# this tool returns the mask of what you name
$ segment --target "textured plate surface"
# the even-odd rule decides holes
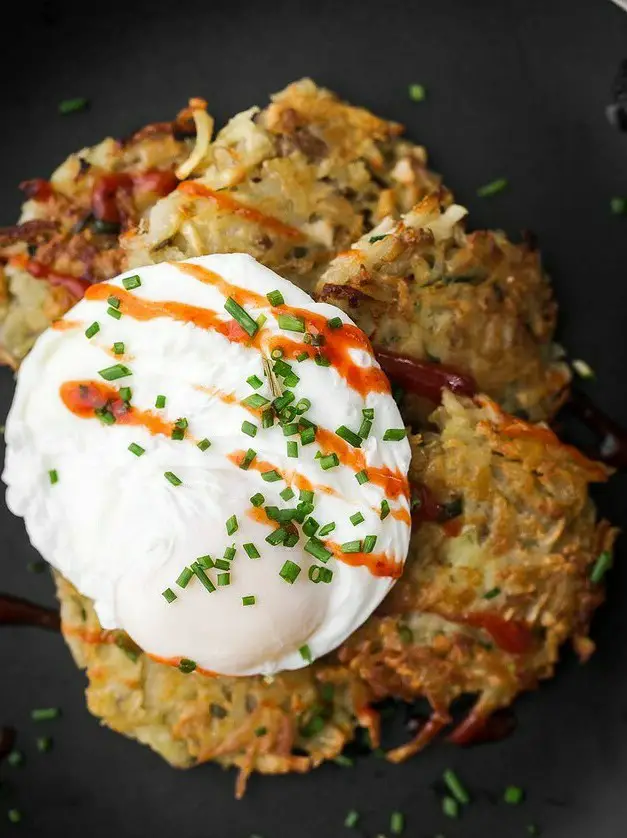
[[[309,75],[351,101],[406,124],[409,135],[427,146],[433,164],[470,210],[471,227],[500,226],[513,235],[525,227],[537,233],[561,303],[561,339],[575,358],[584,358],[597,373],[588,390],[604,409],[627,425],[627,397],[624,385],[627,356],[627,220],[610,215],[610,197],[627,194],[627,137],[611,130],[603,114],[618,61],[627,56],[627,15],[601,0],[505,3],[494,0],[423,0],[280,2],[127,3],[122,4],[24,3],[12,9],[19,19],[4,29],[0,63],[2,102],[0,224],[14,223],[19,205],[18,181],[46,175],[70,152],[110,134],[123,135],[147,122],[170,118],[191,95],[205,96],[219,122],[300,76]],[[388,766],[375,758],[361,759],[352,771],[328,765],[305,777],[253,778],[243,803],[232,799],[234,776],[212,766],[177,773],[144,748],[99,727],[83,705],[84,682],[59,637],[29,629],[3,629],[0,634],[0,723],[15,725],[27,759],[23,768],[1,767],[0,834],[103,838],[132,836],[214,838],[333,838],[350,834],[342,824],[348,808],[362,811],[362,836],[389,835],[389,812],[403,810],[411,837],[525,836],[532,821],[550,838],[620,838],[627,816],[627,575],[623,542],[609,580],[609,600],[593,625],[600,651],[582,668],[568,654],[555,680],[519,701],[517,733],[502,742],[463,751],[441,744],[403,766]],[[25,565],[35,557],[21,525],[2,507],[0,511],[0,589],[46,602],[53,600],[50,579],[28,573]],[[434,784],[447,766],[456,768],[476,800],[457,823],[442,816]],[[625,528],[627,479],[623,475],[597,494],[602,511]],[[510,190],[488,201],[475,198],[476,187],[502,175],[510,180]],[[89,112],[59,117],[56,103],[76,95],[92,99]],[[511,782],[526,788],[527,802],[517,808],[498,802],[503,786]],[[64,718],[48,724],[29,721],[31,707],[62,706]],[[0,418],[6,414],[13,388],[10,373],[0,371]],[[429,97],[420,105],[408,101],[407,84],[424,83]],[[54,752],[38,755],[34,738],[48,733],[55,738]],[[24,812],[20,828],[8,824],[5,811],[14,805]]]

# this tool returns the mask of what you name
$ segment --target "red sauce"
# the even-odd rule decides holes
[[[498,647],[511,654],[523,654],[531,650],[535,641],[531,630],[523,621],[507,620],[498,614],[490,612],[479,612],[459,617],[455,617],[455,621],[483,629],[488,632]]]
[[[219,210],[239,216],[249,222],[254,223],[287,238],[301,241],[304,237],[301,231],[284,223],[275,217],[267,215],[256,209],[246,205],[237,200],[225,191],[217,191],[194,181],[184,181],[178,186],[178,191],[194,197],[205,198],[213,201]]]
[[[39,178],[22,181],[19,185],[19,189],[23,191],[27,199],[32,199],[38,201],[46,201],[54,195],[54,190],[50,182]]]
[[[160,196],[165,196],[175,189],[179,181],[171,171],[149,170],[145,172],[135,174],[125,173],[109,174],[101,176],[94,185],[92,193],[92,212],[97,219],[112,223],[119,223],[125,220],[123,205],[140,193],[150,192]]]
[[[594,449],[590,453],[593,457],[613,467],[620,469],[627,469],[627,430],[621,427],[602,411],[585,395],[578,390],[571,394],[571,399],[567,406],[567,410],[571,412],[596,435],[598,442]]]
[[[407,391],[436,403],[440,403],[442,390],[447,389],[458,395],[473,397],[477,391],[477,385],[472,377],[447,366],[418,360],[377,346],[374,352],[382,368],[389,377]]]
[[[53,286],[61,286],[65,288],[77,299],[82,298],[90,284],[87,280],[67,274],[65,274],[55,271],[49,266],[41,262],[20,255],[11,258],[11,262],[21,269],[25,270],[37,279],[44,279]]]
[[[513,733],[517,725],[516,717],[511,708],[503,708],[488,716],[484,715],[473,710],[468,715],[448,736],[448,740],[454,744],[462,746],[468,746],[482,744],[489,742],[500,741]]]
[[[0,594],[0,625],[21,625],[38,627],[56,631],[60,630],[60,619],[58,611],[46,608],[21,598],[6,594]]]
[[[425,484],[412,484],[411,490],[413,506],[411,514],[413,523],[436,522],[441,521],[445,513],[445,507],[436,500],[433,494]]]
[[[118,391],[106,383],[91,381],[70,381],[62,384],[60,390],[60,396],[67,409],[79,418],[93,418],[97,416],[96,411],[106,407],[115,417],[116,423],[126,425],[142,426],[154,435],[161,434],[170,437],[175,426],[150,411],[142,410],[128,405],[120,399]]]

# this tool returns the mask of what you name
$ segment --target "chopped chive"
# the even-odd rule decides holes
[[[120,398],[125,402],[130,402],[132,398],[132,389],[129,387],[121,387],[119,393]]]
[[[304,343],[307,344],[311,344],[312,342],[312,338],[310,334],[308,333],[306,333],[303,338]]]
[[[284,564],[279,573],[280,577],[290,584],[294,583],[301,572],[300,566],[288,559]]]
[[[390,820],[390,831],[392,835],[400,835],[404,832],[405,820],[403,813],[398,811],[394,811],[391,815]]]
[[[38,708],[31,711],[31,719],[34,721],[49,721],[58,718],[61,714],[60,708],[51,707],[49,708]]]
[[[230,576],[230,572],[224,572],[217,575],[217,583],[218,587],[225,587],[231,584]]]
[[[256,597],[253,595],[242,596],[242,605],[244,606],[248,606],[255,605],[256,601]]]
[[[205,569],[201,564],[199,559],[196,562],[192,563],[191,568],[194,574],[203,585],[208,592],[211,593],[215,591],[216,587],[206,574]]]
[[[113,345],[113,351],[115,355],[120,355],[124,354],[125,350],[125,346],[124,342],[115,342]]]
[[[264,502],[265,498],[261,493],[257,493],[250,498],[251,504],[255,507],[260,507]]]
[[[600,583],[607,572],[612,566],[613,561],[612,554],[608,551],[604,551],[598,557],[590,574],[590,579],[593,584],[597,584]]]
[[[290,548],[294,547],[299,541],[299,536],[297,532],[293,531],[288,533],[288,535],[284,542],[284,546]]]
[[[176,427],[182,430],[186,430],[187,429],[189,425],[188,420],[184,417],[180,417],[182,418],[177,419],[175,423]]]
[[[348,828],[355,828],[359,822],[360,814],[355,810],[350,810],[347,814],[344,821],[344,826]]]
[[[283,357],[284,353],[281,347],[275,347],[271,352],[271,357],[273,360],[277,360]]]
[[[291,422],[283,425],[283,432],[284,436],[293,436],[298,434],[298,424]]]
[[[319,524],[314,519],[310,517],[304,522],[302,529],[305,536],[310,537],[314,535],[319,528]]]
[[[58,471],[54,469],[53,469],[48,472],[50,485],[56,485],[59,481]]]
[[[179,661],[178,668],[181,672],[186,674],[190,674],[197,668],[197,664],[192,659],[183,658]]]
[[[110,316],[117,320],[121,319],[122,315],[122,313],[117,309],[113,307],[109,307],[106,313]]]
[[[300,363],[308,359],[309,358],[309,354],[308,353],[303,351],[296,356],[296,360]]]
[[[280,358],[277,358],[273,367],[273,371],[278,375],[284,378],[288,376],[292,373],[292,367],[287,363]]]
[[[300,381],[300,377],[294,373],[290,373],[284,380],[285,386],[289,387],[293,387],[297,385]]]
[[[244,421],[241,426],[242,432],[254,438],[257,433],[257,426],[252,423],[248,421]]]
[[[505,790],[503,796],[503,801],[511,805],[518,805],[523,801],[524,797],[524,792],[522,788],[515,786],[508,786]]]
[[[162,593],[162,595],[166,601],[166,602],[171,603],[178,598],[171,588],[166,588]]]
[[[261,473],[261,478],[266,482],[275,482],[279,481],[283,479],[281,475],[277,470],[274,469]]]
[[[262,428],[266,429],[274,426],[274,415],[272,409],[267,409],[262,412]]]
[[[627,200],[622,197],[613,197],[610,202],[610,208],[612,213],[616,215],[620,215],[624,214],[627,210]]]
[[[365,439],[369,436],[372,426],[372,421],[364,417],[358,431],[359,438]]]
[[[426,92],[424,86],[421,84],[415,83],[410,84],[408,89],[409,97],[412,101],[417,102],[425,101],[426,96]]]
[[[284,305],[284,298],[282,294],[279,290],[274,290],[265,295],[272,306],[277,306]]]
[[[383,441],[399,441],[405,438],[407,434],[406,429],[402,428],[403,429],[388,429],[384,432],[383,437]]]
[[[325,563],[331,558],[332,554],[318,538],[312,537],[304,544],[304,551],[312,555],[317,559]]]
[[[310,648],[308,644],[305,644],[299,648],[299,652],[303,660],[307,663],[312,663],[313,659]]]
[[[339,316],[329,319],[327,322],[328,327],[332,329],[336,329],[340,328],[343,324],[343,322]]]
[[[261,329],[265,323],[266,323],[267,319],[266,315],[262,313],[257,318],[256,322],[259,329]]]
[[[89,340],[96,335],[100,330],[100,326],[98,322],[93,322],[85,331],[85,335]]]
[[[107,302],[110,307],[117,309],[119,309],[120,305],[120,298],[112,295],[107,298]]]
[[[362,540],[353,540],[355,541],[346,542],[341,544],[341,548],[342,552],[347,553],[357,553],[362,551]]]
[[[339,466],[340,462],[337,454],[334,453],[320,457],[320,465],[323,470],[328,470],[335,467]]]
[[[299,500],[305,503],[309,503],[309,504],[313,503],[314,499],[314,492],[311,490],[300,489],[299,494]]]
[[[470,801],[470,796],[454,771],[450,769],[446,769],[443,774],[443,778],[444,782],[455,799],[462,804],[468,804]]]
[[[287,456],[290,458],[298,458],[298,444],[294,441],[287,441]]]
[[[206,438],[204,438],[197,443],[197,447],[203,452],[204,452],[211,446],[211,442]]]
[[[141,286],[141,280],[138,274],[133,276],[124,278],[122,279],[123,287],[127,290],[133,290]]]
[[[250,559],[260,558],[260,554],[256,547],[253,543],[243,543],[243,548],[247,554]]]
[[[231,515],[227,520],[225,525],[226,531],[229,536],[234,534],[238,529],[238,523],[236,515]]]
[[[227,561],[232,561],[236,554],[236,549],[234,545],[226,547],[223,555],[224,559],[229,560]]]
[[[103,424],[110,425],[115,424],[116,420],[115,416],[105,407],[95,409],[94,413],[100,420]]]
[[[477,196],[482,198],[494,196],[507,188],[509,182],[504,178],[498,178],[484,185],[477,189]]]
[[[270,403],[268,399],[260,395],[261,394],[254,393],[244,399],[242,402],[243,405],[256,409],[264,406]]]
[[[36,742],[37,750],[41,753],[47,753],[51,751],[53,746],[53,741],[51,737],[37,737]]]
[[[355,476],[356,479],[359,484],[362,485],[365,483],[369,482],[369,477],[367,472],[365,469],[356,473]]]
[[[286,501],[291,500],[296,495],[290,487],[286,487],[285,489],[280,492],[280,496]]]
[[[255,389],[257,389],[263,385],[262,380],[256,375],[252,375],[246,379],[248,384]]]
[[[259,726],[261,727],[256,728],[254,732],[255,736],[257,737],[261,737],[267,734],[268,733],[268,729],[264,726]],[[246,604],[251,604],[249,603],[243,603]],[[254,600],[254,597],[251,598]]]
[[[214,565],[217,569],[229,571],[231,566],[229,561],[225,559],[218,559],[214,561]]]
[[[35,561],[27,563],[27,569],[29,572],[38,574],[44,572],[47,566],[45,561]]]
[[[265,538],[266,542],[273,546],[277,546],[283,543],[287,537],[288,533],[285,528],[282,527],[275,530],[271,533]]]
[[[370,420],[374,420],[374,417],[375,413],[374,408],[365,408],[363,409],[362,410],[362,416],[366,419]]]
[[[381,503],[380,514],[380,520],[384,520],[390,513],[390,507],[388,502],[385,498]]]
[[[17,824],[21,822],[22,818],[21,811],[15,808],[12,808],[7,811],[7,817],[10,823]],[[63,113],[68,113],[71,111],[60,111]]]
[[[253,449],[249,448],[242,459],[239,464],[239,468],[243,470],[248,470],[248,469],[257,455],[257,452]]]
[[[257,332],[259,327],[255,320],[246,312],[244,308],[237,303],[232,297],[228,297],[224,305],[225,309],[250,337],[254,337]]]
[[[164,473],[165,478],[174,486],[178,486],[182,484],[182,480],[176,476],[173,472],[169,471]]]
[[[305,398],[299,400],[295,406],[296,412],[298,415],[305,413],[311,406],[311,401]]]
[[[24,757],[21,752],[16,750],[12,750],[9,754],[7,758],[7,762],[13,767],[17,767],[21,766],[24,762]]]
[[[309,569],[308,576],[311,581],[317,584],[321,582],[327,584],[331,582],[333,576],[333,572],[329,568],[312,565]]]
[[[358,512],[350,516],[350,520],[354,527],[360,524],[365,520],[363,514],[360,512]]]
[[[136,456],[138,457],[143,455],[145,453],[145,449],[136,443],[133,442],[128,446],[128,450]]]
[[[447,817],[455,819],[459,816],[459,805],[458,801],[454,798],[448,795],[443,798],[442,803],[442,811]]]
[[[531,823],[526,826],[526,831],[528,835],[533,836],[540,836],[540,830],[537,824]]]
[[[363,545],[363,553],[371,553],[373,550],[377,540],[377,535],[368,535],[364,538]]]
[[[398,626],[398,635],[400,639],[403,644],[407,645],[413,642],[413,631],[406,625],[402,624]]]
[[[344,754],[340,754],[335,757],[333,761],[339,766],[348,768],[354,766],[354,759]]]
[[[188,567],[184,567],[176,581],[176,584],[181,588],[185,589],[194,575],[193,571]]]
[[[315,441],[315,432],[314,428],[307,427],[301,432],[300,436],[302,445],[307,445]]]
[[[483,598],[488,600],[492,599],[496,597],[501,593],[501,589],[499,587],[495,587],[487,591],[483,596]]]
[[[214,566],[214,563],[210,555],[205,555],[197,558],[194,564],[199,566],[204,569],[210,568]]]
[[[321,353],[315,354],[315,363],[319,366],[324,367],[328,367],[331,365],[331,361],[327,357]]]
[[[155,407],[160,409],[165,408],[166,404],[166,396],[164,395],[158,395],[155,402]]]
[[[305,331],[305,323],[304,318],[298,316],[282,314],[278,314],[277,321],[280,328],[288,331],[304,333]]]
[[[274,399],[273,405],[276,411],[280,412],[292,402],[296,399],[292,391],[287,390],[278,398]]]
[[[62,100],[57,107],[60,114],[65,115],[81,111],[87,108],[89,103],[89,99],[82,97],[77,97],[69,99]]]
[[[121,364],[117,364],[99,371],[98,373],[105,381],[112,381],[132,375],[132,371],[127,367]]]
[[[342,425],[335,430],[336,435],[348,442],[354,447],[361,447],[362,440],[360,436],[348,428],[346,426]]]
[[[180,428],[175,427],[172,431],[171,435],[171,439],[177,441],[181,441],[185,439],[185,430]]]
[[[321,538],[325,536],[334,531],[336,526],[335,522],[330,522],[321,527],[319,531],[318,536]]]

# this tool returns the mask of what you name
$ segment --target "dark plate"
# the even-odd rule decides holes
[[[589,390],[602,407],[626,425],[627,301],[627,220],[610,215],[610,197],[627,194],[627,137],[611,130],[603,114],[618,61],[627,56],[627,15],[602,0],[532,0],[517,3],[441,0],[336,1],[255,3],[225,2],[141,4],[128,1],[124,5],[23,3],[20,21],[3,29],[0,63],[2,123],[0,145],[1,223],[13,223],[19,208],[18,181],[47,174],[70,152],[110,134],[123,135],[146,122],[170,118],[191,94],[205,96],[219,122],[305,74],[381,114],[405,122],[411,137],[427,144],[434,165],[471,211],[471,227],[501,226],[514,235],[528,227],[538,234],[561,304],[561,338],[574,357],[586,358],[598,375]],[[16,725],[27,761],[23,769],[4,767],[0,803],[0,834],[39,836],[244,838],[254,832],[267,838],[316,838],[349,835],[342,822],[348,808],[361,810],[364,836],[389,835],[389,813],[396,808],[407,813],[407,835],[418,837],[526,836],[526,825],[536,821],[551,838],[620,838],[627,822],[627,577],[623,543],[609,582],[609,602],[596,618],[593,633],[600,649],[587,666],[579,667],[568,653],[555,679],[517,703],[518,731],[506,741],[463,751],[441,744],[398,768],[369,757],[350,770],[328,765],[305,777],[253,778],[243,803],[232,799],[234,776],[213,766],[178,773],[144,748],[100,727],[83,706],[84,680],[58,636],[29,629],[3,629],[0,643],[0,722]],[[50,579],[29,574],[25,565],[35,557],[21,523],[0,509],[1,588],[43,601],[53,601]],[[442,816],[433,784],[447,765],[457,768],[476,800],[457,823]],[[624,499],[627,482],[623,476],[598,493],[600,508],[617,523],[627,525]],[[475,198],[476,187],[501,175],[510,179],[510,190],[490,200]],[[57,101],[74,96],[91,97],[91,110],[67,117],[57,116]],[[500,803],[501,788],[510,782],[525,787],[528,801],[518,808]],[[62,720],[38,725],[28,719],[31,707],[62,706]],[[408,101],[407,84],[416,80],[428,87],[428,101],[418,105]],[[1,412],[7,412],[13,386],[9,372],[0,373]],[[55,751],[39,756],[34,739],[45,732],[54,735]],[[21,826],[11,827],[4,812],[14,805],[24,812]]]

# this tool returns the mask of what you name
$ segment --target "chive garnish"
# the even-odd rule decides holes
[[[454,771],[450,769],[446,769],[443,774],[443,780],[446,785],[453,796],[460,804],[468,804],[470,801],[470,796]]]
[[[359,821],[359,813],[355,810],[350,810],[347,814],[344,821],[344,826],[348,828],[355,828]]]
[[[245,398],[242,402],[242,404],[255,409],[262,407],[269,404],[269,400],[259,394],[255,393]]]
[[[139,275],[134,275],[130,277],[123,278],[122,282],[123,286],[126,290],[133,290],[141,286],[141,280]]]
[[[281,475],[277,470],[274,469],[261,473],[261,478],[266,482],[275,482],[279,481],[283,479]]]
[[[54,469],[53,469],[48,472],[50,484],[53,485],[57,484],[59,480],[58,471]]]
[[[110,425],[115,424],[116,420],[112,412],[105,407],[95,409],[94,413],[100,420],[103,424]]]
[[[168,471],[164,473],[165,478],[174,486],[178,486],[182,484],[182,480],[176,476],[173,472]]]
[[[314,499],[314,492],[311,490],[300,489],[299,494],[299,500],[305,503],[313,503]]]
[[[63,100],[59,103],[58,108],[59,114],[66,115],[86,109],[89,103],[89,99],[82,97],[76,97],[69,99]]]
[[[205,555],[197,558],[194,564],[198,565],[202,568],[207,569],[213,567],[214,563],[210,555]]]
[[[136,443],[132,442],[128,447],[128,450],[136,456],[139,457],[145,453],[145,449]]]
[[[230,577],[230,572],[224,572],[217,575],[217,581],[218,587],[224,587],[229,586],[231,582]]]
[[[324,367],[328,367],[331,365],[331,361],[327,357],[321,353],[315,354],[315,363],[319,366]]]
[[[230,562],[225,559],[218,559],[213,563],[217,569],[222,570],[229,571],[231,566],[230,567]]]
[[[298,458],[298,444],[293,441],[287,441],[287,456],[290,458]]]
[[[244,606],[248,606],[255,605],[256,601],[256,597],[253,595],[242,596],[242,605]]]
[[[504,178],[498,178],[484,185],[477,189],[477,196],[482,198],[494,196],[507,188],[509,182]]]
[[[300,381],[300,377],[294,373],[290,373],[284,380],[285,386],[289,387],[293,387],[297,385]]]
[[[354,759],[344,754],[340,754],[335,757],[333,761],[339,766],[348,768],[354,766]]]
[[[248,470],[248,469],[258,453],[254,449],[248,448],[244,456],[239,464],[239,468],[243,470]]]
[[[250,498],[251,504],[255,507],[260,507],[264,502],[265,498],[261,493],[257,493]]]
[[[343,322],[339,316],[329,319],[327,322],[328,327],[332,329],[336,329],[340,328],[343,324]]]
[[[404,832],[405,820],[403,813],[398,811],[394,811],[391,815],[390,820],[390,831],[392,835],[400,835]]]
[[[238,529],[238,523],[236,515],[231,515],[227,520],[225,525],[227,534],[230,536],[234,534]]]
[[[522,788],[515,786],[508,786],[505,790],[503,796],[503,801],[511,805],[516,805],[520,804],[523,800],[524,796],[524,792]]]
[[[315,558],[325,563],[331,558],[332,554],[318,538],[312,537],[304,544],[304,550]]]
[[[197,447],[203,452],[207,450],[211,445],[211,442],[206,438],[204,438],[197,443]]]
[[[315,428],[306,427],[300,434],[301,442],[302,445],[307,445],[313,443],[315,440]]]
[[[274,415],[272,409],[267,409],[262,412],[262,428],[266,429],[274,426]]]
[[[280,496],[286,501],[291,500],[296,495],[290,487],[286,487],[285,489],[280,492]]]
[[[311,400],[304,398],[299,400],[295,406],[296,412],[298,415],[305,413],[311,406]]]
[[[349,520],[350,520],[354,527],[360,524],[365,520],[363,514],[360,512],[358,512],[352,515],[351,515]]]
[[[307,352],[303,351],[296,356],[296,360],[300,363],[309,358],[309,354]]]
[[[287,530],[281,527],[275,530],[271,533],[265,538],[266,542],[273,546],[277,546],[283,543],[286,538],[288,534]]]
[[[252,387],[256,389],[260,388],[263,384],[262,380],[256,375],[252,375],[246,379],[247,383]]]
[[[590,574],[590,579],[593,584],[597,584],[600,583],[607,572],[612,566],[613,562],[612,555],[609,551],[604,551],[598,557]]]
[[[194,574],[204,586],[209,593],[215,592],[216,588],[205,572],[205,570],[198,559],[196,562],[192,563],[191,568]]]
[[[284,298],[282,294],[279,290],[274,290],[269,292],[266,296],[271,305],[274,306],[284,305]]]
[[[182,658],[179,662],[178,667],[181,672],[188,674],[192,672],[197,668],[197,664],[193,660],[185,658]]]
[[[252,423],[248,421],[244,421],[241,426],[242,432],[254,438],[257,433],[257,426]]]
[[[227,312],[231,315],[250,337],[254,337],[257,332],[259,327],[256,321],[246,312],[244,308],[237,303],[233,298],[229,297],[226,301],[224,307]]]
[[[176,580],[176,584],[181,588],[185,589],[194,575],[193,571],[189,567],[185,567],[181,572]]]
[[[113,345],[113,351],[115,355],[120,355],[124,354],[125,350],[125,346],[124,342],[115,342]]]
[[[450,796],[445,796],[442,801],[442,809],[444,814],[448,817],[453,818],[457,818],[459,814],[459,805],[458,801],[454,798]]]
[[[405,438],[407,434],[406,429],[402,428],[403,429],[388,429],[384,432],[383,437],[383,441],[399,441]]]
[[[249,558],[254,559],[259,558],[260,554],[256,547],[253,543],[243,543],[243,548],[247,554]]]
[[[341,548],[342,552],[347,553],[357,553],[362,551],[362,540],[353,540],[355,541],[346,542],[341,544]]]
[[[620,215],[624,214],[627,210],[627,200],[622,197],[613,197],[610,202],[610,206],[611,212],[615,215]]]
[[[363,440],[369,436],[372,426],[372,421],[364,417],[359,428],[358,432],[359,438],[360,436]]]
[[[107,302],[109,306],[115,308],[115,309],[119,309],[120,305],[120,298],[112,295],[107,298]]]
[[[285,314],[278,314],[277,321],[280,328],[288,331],[304,333],[305,331],[305,323],[304,318],[298,316]]]
[[[162,593],[162,595],[166,601],[166,602],[171,603],[178,598],[171,588],[166,588]]]
[[[121,387],[119,393],[119,395],[122,400],[126,402],[130,402],[132,397],[132,391],[130,387]]]
[[[348,442],[354,447],[361,447],[362,440],[360,436],[347,427],[342,425],[336,429],[335,433],[341,438]]]
[[[271,357],[273,360],[277,360],[283,357],[284,353],[281,347],[275,347],[271,352]]]
[[[330,522],[321,527],[319,531],[318,536],[321,538],[325,536],[334,531],[336,526],[335,522]]]
[[[287,363],[280,358],[277,358],[273,366],[273,371],[279,376],[284,377],[289,376],[292,372],[292,367]]]
[[[121,364],[117,364],[99,371],[98,373],[105,381],[112,381],[132,375],[132,371],[127,367]]]
[[[362,416],[366,419],[370,420],[374,420],[374,417],[375,413],[374,408],[365,408],[363,409],[362,410]]]
[[[390,507],[388,502],[385,498],[381,503],[380,520],[384,520],[390,513]]]
[[[316,565],[312,565],[309,569],[308,574],[310,580],[317,584],[321,582],[328,584],[332,579],[333,573],[330,569]]]
[[[53,742],[52,737],[37,737],[36,742],[37,750],[41,753],[46,753],[52,750]]]
[[[18,767],[24,763],[24,757],[21,752],[16,750],[12,750],[9,754],[7,758],[7,763],[13,767]]]
[[[398,634],[401,641],[405,645],[409,644],[413,642],[413,633],[411,629],[406,625],[402,624],[398,626]]]
[[[15,824],[21,823],[22,818],[21,811],[15,808],[12,808],[7,811],[7,817],[10,823]],[[62,113],[69,112],[71,111],[62,111]]]
[[[495,587],[487,591],[483,596],[483,598],[488,600],[492,599],[496,597],[501,593],[501,589],[499,587]]]
[[[61,714],[60,709],[52,707],[50,708],[39,708],[31,711],[31,717],[33,721],[47,721],[58,718]]]
[[[100,330],[100,326],[98,322],[93,322],[85,331],[85,335],[89,340],[96,335]]]
[[[335,467],[339,466],[340,461],[336,453],[331,454],[320,457],[320,465],[323,470],[328,470]]]
[[[363,545],[363,553],[371,553],[373,550],[377,540],[377,535],[368,535],[364,538]]]
[[[426,97],[426,92],[424,86],[421,84],[415,83],[410,84],[408,89],[409,97],[412,101],[417,102],[423,101]]]
[[[303,660],[307,663],[312,663],[313,659],[310,648],[308,644],[305,644],[299,648],[299,652]]]
[[[121,319],[122,315],[122,313],[116,308],[110,306],[107,310],[107,314],[117,320]]]
[[[289,584],[293,584],[301,572],[300,566],[288,559],[284,564],[279,573],[280,577]]]
[[[302,528],[304,535],[310,537],[314,535],[319,528],[319,524],[314,519],[310,517],[305,522]]]
[[[369,477],[367,472],[365,469],[355,474],[355,478],[360,485],[369,482]]]
[[[298,425],[295,423],[288,423],[283,426],[283,432],[284,436],[293,436],[298,434]]]
[[[160,409],[165,408],[166,404],[166,396],[164,395],[158,395],[155,402],[155,407]]]
[[[225,551],[223,555],[224,559],[229,560],[227,561],[232,561],[236,554],[236,549],[233,545],[226,548],[225,547]]]
[[[288,533],[288,535],[284,542],[284,546],[289,548],[293,547],[297,544],[299,540],[299,536],[297,532],[293,531]]]

